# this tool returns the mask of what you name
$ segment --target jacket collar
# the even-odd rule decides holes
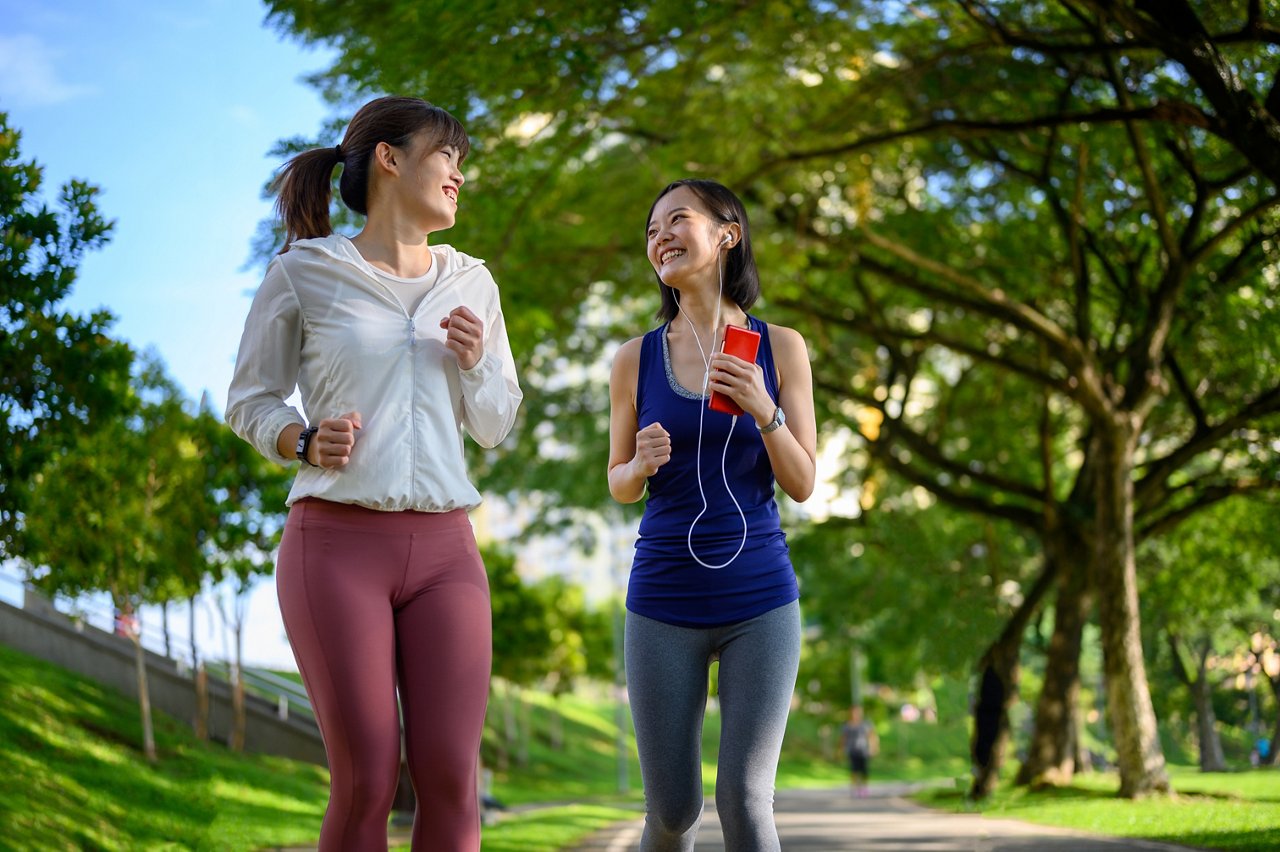
[[[290,245],[290,251],[297,250],[317,251],[330,257],[339,262],[352,266],[375,278],[379,275],[379,271],[365,260],[347,236],[335,233],[326,237],[297,240]],[[438,282],[469,269],[484,265],[484,261],[461,252],[446,244],[429,246],[433,259],[433,263],[439,264],[440,272]]]

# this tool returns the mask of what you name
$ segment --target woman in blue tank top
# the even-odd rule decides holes
[[[802,335],[748,315],[760,292],[745,209],[733,192],[713,181],[684,179],[662,189],[646,220],[647,255],[659,278],[662,326],[620,347],[611,374],[609,486],[614,499],[627,504],[647,497],[628,588],[625,663],[646,798],[643,850],[692,850],[703,808],[700,743],[710,664],[718,659],[721,729],[715,800],[728,850],[778,850],[772,810],[773,784],[799,660],[800,626],[797,585],[774,497],[775,482],[795,501],[807,500],[815,481],[816,430],[810,364]],[[751,329],[761,335],[754,363],[719,352],[729,324]],[[706,396],[712,391],[729,396],[745,412],[736,418],[707,408]]]

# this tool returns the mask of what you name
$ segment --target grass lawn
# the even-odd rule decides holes
[[[976,807],[958,791],[927,791],[916,796],[923,804],[953,811],[979,812],[987,816],[1012,818],[1119,837],[1133,837],[1235,852],[1258,852],[1280,849],[1280,769],[1232,773],[1203,774],[1193,767],[1171,767],[1171,775],[1177,795],[1132,801],[1117,798],[1118,777],[1105,773],[1082,774],[1069,788],[1034,792],[1004,784],[989,800]]]
[[[188,727],[156,712],[157,765],[149,766],[140,752],[141,728],[137,704],[98,684],[0,646],[0,841],[6,848],[39,850],[74,849],[203,848],[242,850],[314,840],[327,796],[327,771],[314,765],[269,757],[234,755],[222,747],[197,741]]]

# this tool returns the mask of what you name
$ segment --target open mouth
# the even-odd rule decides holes
[[[662,252],[660,256],[660,265],[664,265],[670,261],[678,257],[684,256],[687,253],[683,250],[677,249],[669,249]]]
[[[450,186],[445,186],[443,189],[444,194],[456,205],[458,202],[458,191],[456,187]]]

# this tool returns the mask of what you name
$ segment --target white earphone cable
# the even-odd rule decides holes
[[[700,565],[709,569],[718,570],[730,565],[744,550],[748,529],[745,514],[730,486],[727,477],[727,451],[739,416],[734,414],[722,452],[721,466],[722,479],[742,522],[742,539],[734,555],[721,564],[710,564],[702,560],[695,551],[693,543],[693,531],[698,522],[709,509],[709,505],[701,476],[701,452],[703,436],[703,427],[709,383],[710,358],[703,346],[693,322],[680,303],[677,291],[672,290],[678,309],[688,322],[705,367],[701,393],[703,402],[699,409],[699,426],[695,472],[703,505],[701,510],[691,523],[687,535],[687,546],[691,556]],[[712,328],[711,345],[713,350],[718,329],[723,290],[723,266],[718,260],[719,293],[717,299],[715,316]]]

